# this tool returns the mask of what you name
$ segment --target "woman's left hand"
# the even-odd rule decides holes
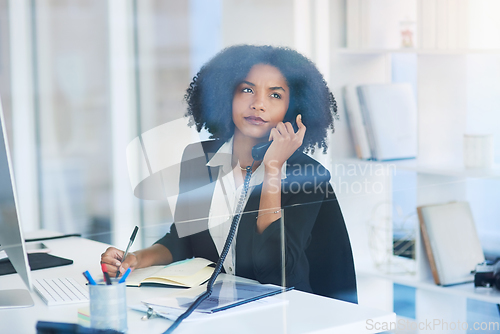
[[[262,162],[267,169],[275,169],[273,168],[281,169],[281,167],[292,154],[302,145],[304,136],[306,131],[306,128],[301,119],[301,115],[299,114],[296,119],[296,121],[298,128],[297,132],[295,132],[291,123],[289,122],[285,123],[281,122],[274,128],[270,132],[269,140],[273,141],[266,153]]]

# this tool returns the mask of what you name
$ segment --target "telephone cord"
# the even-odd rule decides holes
[[[215,267],[214,271],[209,280],[207,286],[207,290],[196,299],[183,314],[181,314],[167,330],[162,334],[169,334],[173,332],[183,320],[187,318],[202,302],[212,294],[214,284],[222,269],[223,264],[235,235],[237,227],[240,221],[245,199],[249,189],[249,185],[252,173],[252,169],[255,162],[255,159],[250,166],[246,166],[246,173],[244,181],[243,189],[238,202],[236,213],[233,218],[227,238],[222,251]]]

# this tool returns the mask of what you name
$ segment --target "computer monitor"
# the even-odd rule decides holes
[[[1,132],[0,137],[0,250],[4,250],[18,274],[23,280],[28,289],[7,289],[6,291],[4,286],[0,286],[0,308],[26,307],[34,305],[30,292],[32,288],[30,272],[28,261],[19,214],[16,189],[13,174],[12,161],[9,152],[9,148],[4,117],[0,98],[0,120],[1,124],[0,129]]]

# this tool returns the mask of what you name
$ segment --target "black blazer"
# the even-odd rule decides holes
[[[285,248],[286,286],[294,286],[296,289],[357,303],[356,282],[351,247],[341,211],[329,181],[331,175],[319,162],[302,153],[297,151],[287,161],[287,178],[282,181],[282,206],[284,210],[285,230]],[[208,218],[211,201],[218,173],[218,167],[207,167],[206,164],[223,143],[219,141],[209,141],[190,145],[185,149],[181,165],[180,190],[173,223],[169,233],[156,242],[165,246],[171,251],[174,261],[181,260],[192,257],[202,257],[216,262],[219,255],[208,230]],[[255,187],[249,197],[241,219],[236,238],[236,275],[257,280],[262,283],[282,284],[281,262],[281,228],[279,219],[274,222],[260,235],[255,229],[262,185]]]

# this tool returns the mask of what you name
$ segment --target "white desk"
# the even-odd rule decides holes
[[[289,303],[283,306],[254,310],[247,313],[240,312],[231,316],[220,316],[206,321],[183,323],[174,331],[179,334],[188,333],[284,333],[372,333],[377,331],[366,330],[366,320],[371,318],[374,322],[396,322],[396,317],[394,313],[369,308],[298,291],[289,291],[282,295]],[[72,259],[73,265],[35,271],[31,272],[33,278],[71,277],[85,285],[82,271],[89,270],[94,277],[101,277],[99,263],[101,254],[109,245],[81,238],[74,237],[43,242],[52,249],[52,254]],[[4,310],[0,310],[0,333],[34,333],[37,320],[77,323],[77,309],[85,306],[85,304],[49,307],[33,292],[35,307]],[[162,318],[155,318],[144,322],[139,319],[145,314],[129,309],[128,314],[129,333],[163,333],[172,322]],[[167,288],[142,287],[144,288],[127,288],[127,304],[138,304],[143,299],[167,293]],[[13,288],[25,288],[21,278],[17,275],[0,276],[0,289]]]

